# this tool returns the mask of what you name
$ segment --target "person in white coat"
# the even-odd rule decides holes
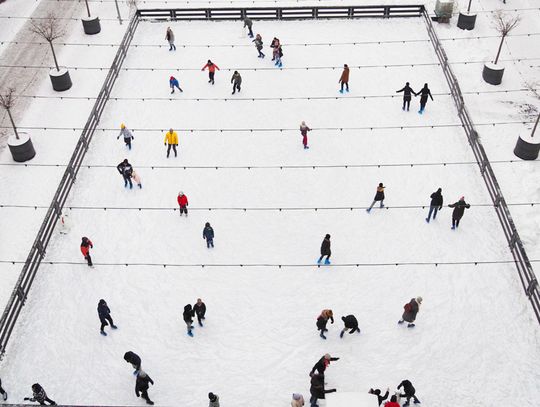
[[[68,214],[64,213],[63,213],[60,218],[60,226],[59,233],[62,234],[68,234],[71,229],[72,225],[71,220]]]

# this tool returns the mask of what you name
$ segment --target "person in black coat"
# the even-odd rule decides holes
[[[203,239],[205,239],[207,243],[207,248],[214,247],[213,241],[214,237],[214,231],[209,222],[206,222],[205,227],[203,230]]]
[[[416,94],[413,89],[409,86],[409,82],[406,82],[406,86],[401,89],[395,92],[397,93],[404,92],[403,103],[403,104],[402,110],[406,110],[409,111],[410,103],[412,96],[410,95],[414,94],[416,95]]]
[[[137,374],[138,372],[141,368],[141,359],[138,355],[131,351],[129,351],[124,354],[124,360],[127,362],[132,364],[132,365],[135,370],[133,374]]]
[[[24,400],[26,401],[37,402],[41,405],[46,405],[46,401],[47,402],[51,405],[56,405],[56,402],[48,398],[48,397],[45,391],[40,384],[36,383],[32,385],[32,389],[33,395],[32,397],[25,397]]]
[[[438,210],[441,210],[443,206],[443,201],[442,190],[443,189],[439,188],[436,192],[432,193],[430,197],[431,197],[430,209],[429,210],[428,217],[426,218],[426,222],[429,223],[431,218],[432,212],[433,214],[433,220],[435,220]]]
[[[192,325],[193,321],[194,313],[191,303],[184,306],[183,319],[185,321],[187,328],[187,334],[192,337],[193,337],[192,329],[193,329]]]
[[[122,175],[125,183],[126,188],[129,182],[130,188],[134,187],[131,180],[133,171],[133,168],[126,158],[119,165],[118,163],[117,169],[121,175]]]
[[[317,262],[319,264],[321,263],[322,259],[326,256],[325,264],[330,264],[331,249],[331,245],[330,238],[331,238],[330,234],[326,234],[326,235],[321,245],[321,250],[320,248],[321,255]]]
[[[336,389],[325,390],[324,375],[322,374],[315,373],[311,375],[311,381],[310,392],[311,396],[310,401],[310,407],[317,407],[317,399],[325,399],[325,394],[336,392]]]
[[[406,401],[403,405],[404,407],[409,405],[410,403],[410,399],[413,398],[415,404],[421,403],[415,395],[415,389],[411,382],[408,380],[403,380],[398,387],[398,391],[402,386],[403,388],[404,394],[400,394],[401,397],[406,397]]]
[[[448,205],[449,207],[454,208],[452,215],[452,225],[451,229],[453,230],[457,228],[459,226],[460,220],[463,216],[466,208],[470,208],[470,204],[465,203],[465,198],[462,196],[459,200],[459,201],[452,204]]]
[[[100,333],[105,336],[108,334],[104,331],[104,327],[110,324],[111,328],[113,329],[117,329],[117,327],[114,323],[112,318],[110,315],[110,310],[105,300],[100,298],[97,309],[99,318],[101,322],[101,324]]]
[[[4,401],[6,401],[8,397],[8,395],[6,391],[2,388],[2,383],[0,378],[0,394],[1,394]]]
[[[154,402],[150,400],[148,395],[149,383],[154,385],[154,381],[141,369],[137,375],[135,390],[136,397],[141,397],[146,400],[146,403],[150,405],[154,405]]]
[[[351,315],[346,316],[342,316],[341,318],[344,323],[344,327],[340,334],[340,338],[343,338],[344,334],[347,329],[350,329],[349,334],[352,334],[356,332],[360,333],[360,330],[358,326],[358,322],[355,316],[351,314]]]
[[[433,98],[426,82],[424,86],[418,93],[415,94],[416,96],[421,95],[420,102],[420,109],[418,112],[419,114],[423,114],[428,98],[429,96],[433,102]]]
[[[376,194],[372,203],[369,208],[365,210],[369,213],[373,207],[376,202],[380,201],[380,209],[384,208],[384,206],[385,192],[384,194],[385,186],[381,183],[380,182],[376,190]]]
[[[206,308],[205,303],[199,298],[198,298],[196,303],[193,307],[193,312],[194,310],[196,317],[197,315],[198,322],[201,327],[203,326],[202,322],[205,318]]]
[[[310,372],[310,376],[312,376],[315,372],[316,370],[319,374],[323,375],[325,371],[327,366],[329,365],[331,361],[336,361],[340,359],[339,357],[331,357],[331,355],[327,353],[327,354],[323,355],[315,364]]]
[[[415,326],[414,322],[419,311],[419,307],[423,300],[421,296],[413,298],[404,307],[404,312],[402,316],[402,319],[397,322],[401,325],[404,321],[408,321],[408,327],[411,328]]]
[[[379,407],[381,405],[383,401],[387,399],[389,395],[389,389],[387,388],[386,392],[382,397],[381,394],[381,390],[379,389],[370,389],[368,393],[371,394],[376,395],[378,399],[378,403]]]

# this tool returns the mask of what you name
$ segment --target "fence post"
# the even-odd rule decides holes
[[[276,15],[277,19],[280,19],[281,20],[283,15],[282,10],[281,8],[277,8],[276,11]]]
[[[354,7],[349,7],[348,10],[348,16],[349,18],[353,18],[354,14]]]
[[[313,7],[312,10],[312,17],[315,19],[319,18],[318,17],[318,9],[317,7]]]
[[[538,282],[536,278],[533,278],[529,283],[528,288],[527,286],[526,293],[528,297],[530,297],[534,294],[534,290],[537,288],[538,284]]]
[[[390,16],[390,6],[385,6],[384,9],[384,16],[385,18],[389,18]]]

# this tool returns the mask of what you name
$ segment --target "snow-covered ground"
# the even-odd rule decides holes
[[[293,391],[309,395],[309,368],[326,351],[342,358],[328,369],[327,384],[341,391],[367,391],[371,386],[393,387],[406,377],[413,381],[424,404],[480,406],[498,404],[532,406],[540,395],[540,332],[512,264],[410,265],[364,266],[371,264],[511,261],[511,257],[494,211],[487,206],[489,199],[430,43],[426,41],[366,44],[361,41],[427,40],[422,19],[397,20],[257,22],[254,30],[262,34],[267,47],[274,34],[284,42],[284,70],[273,69],[269,58],[260,61],[247,38],[241,38],[241,24],[228,22],[171,23],[180,46],[175,54],[159,47],[132,46],[94,139],[68,204],[73,222],[71,233],[53,238],[2,366],[2,379],[14,401],[21,400],[32,383],[39,381],[57,402],[76,404],[137,405],[131,368],[121,358],[128,349],[142,355],[143,366],[157,383],[149,392],[158,405],[201,406],[210,390],[220,395],[223,406],[286,405]],[[46,206],[62,169],[48,166],[2,167],[2,175],[34,187],[22,190],[5,181],[0,202]],[[2,209],[8,229],[2,232],[1,258],[23,259],[27,250],[17,248],[24,238],[8,239],[8,230],[38,227],[46,209]],[[65,163],[78,131],[39,132],[35,145],[48,153],[37,156],[33,163]],[[429,194],[441,186],[447,204],[464,195],[471,204],[457,233],[450,230],[450,208],[444,208],[434,223],[424,223]],[[24,116],[26,126],[82,127],[92,101],[53,100],[75,115]],[[416,91],[427,81],[435,95],[424,116],[416,114],[418,99],[413,99],[410,113],[402,112],[400,96],[391,97],[408,80]],[[195,338],[187,337],[181,315],[183,306],[202,296],[209,309],[206,327],[195,329]],[[416,328],[410,331],[396,324],[404,303],[417,294],[425,297]],[[120,330],[101,338],[95,307],[100,297],[107,299]],[[126,190],[114,166],[127,157],[142,177],[143,189]],[[324,233],[332,233],[334,265],[364,265],[321,268],[313,266]],[[142,23],[133,44],[161,44],[166,24]],[[325,343],[316,335],[315,320],[322,308],[332,307],[337,317]],[[471,110],[499,99],[473,79],[463,90],[470,92]],[[339,340],[340,316],[356,313],[363,333]],[[166,159],[162,132],[170,127],[179,129],[179,157]],[[95,270],[82,264],[78,246],[83,234],[93,239]],[[387,209],[365,213],[379,182],[386,183]],[[351,65],[351,93],[341,97],[336,90],[343,62]],[[134,148],[129,153],[116,137],[122,121],[135,130]],[[179,189],[190,198],[190,217],[181,219],[174,210]],[[81,58],[68,45],[61,56],[65,62],[95,67],[98,61]],[[207,220],[215,227],[216,248],[207,251],[200,232]],[[309,150],[304,152],[297,127],[303,119],[312,127]],[[201,68],[209,57],[221,68],[212,87]],[[238,69],[244,78],[241,95],[231,95],[230,75]],[[168,76],[177,76],[185,93],[168,95]],[[494,164],[500,174],[527,168],[527,164]],[[529,196],[506,195],[509,204],[539,199],[532,189]],[[509,121],[507,117],[482,116],[474,119],[484,123]],[[224,166],[256,167],[295,165],[304,168],[217,168]],[[45,110],[50,102],[35,99],[32,108]],[[320,168],[320,166],[382,164],[351,168]],[[505,82],[513,96],[522,85]],[[82,88],[73,87],[72,96],[88,96]],[[342,209],[275,210],[270,208],[332,208]],[[46,82],[35,94],[49,93]],[[510,153],[498,155],[500,160],[511,160]],[[341,45],[295,45],[327,42]],[[530,216],[519,206],[511,211]],[[390,165],[432,163],[438,165]]]

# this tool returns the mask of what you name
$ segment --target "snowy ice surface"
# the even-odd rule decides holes
[[[342,358],[327,369],[328,386],[351,392],[396,385],[406,377],[413,382],[424,405],[488,406],[496,404],[533,406],[540,395],[540,331],[512,264],[313,267],[323,234],[332,233],[334,265],[369,263],[511,261],[511,256],[497,219],[485,189],[430,43],[422,42],[320,46],[287,46],[296,43],[428,39],[422,19],[345,21],[258,22],[254,31],[262,33],[267,47],[274,34],[284,41],[284,70],[273,69],[269,59],[257,60],[255,47],[179,47],[175,54],[158,47],[130,47],[124,68],[156,68],[152,71],[122,70],[84,164],[68,204],[73,226],[68,236],[54,236],[2,365],[2,379],[14,401],[21,399],[38,380],[56,401],[71,404],[142,405],[134,396],[131,369],[121,358],[126,350],[136,351],[156,384],[149,392],[158,405],[199,406],[210,390],[220,395],[223,405],[248,406],[287,405],[293,391],[309,395],[309,369],[326,352]],[[1,202],[47,206],[62,167],[2,167],[2,177],[16,176],[27,189],[2,181]],[[236,22],[171,23],[179,44],[249,44]],[[48,111],[46,116],[25,115],[25,126],[81,127],[93,101],[55,99],[53,107],[69,109],[71,115],[54,115],[49,102],[36,99],[31,108]],[[48,153],[36,156],[36,164],[64,163],[78,135],[78,131],[32,131],[33,143]],[[433,223],[425,224],[426,208],[394,208],[429,204],[429,194],[441,186],[448,204],[463,194],[471,204],[457,233],[449,230],[451,209],[445,207]],[[413,99],[410,113],[401,112],[401,98],[393,93],[409,80],[416,90],[427,81],[435,95],[424,116],[416,114],[419,99]],[[195,338],[186,337],[181,312],[184,305],[202,297],[209,308],[205,328],[195,328]],[[1,209],[9,228],[37,229],[46,209]],[[404,303],[417,294],[425,297],[414,331],[396,324]],[[100,298],[107,299],[120,330],[101,338],[95,306]],[[142,177],[143,189],[125,190],[115,167],[126,156]],[[162,44],[166,24],[141,23],[133,44]],[[326,306],[333,309],[337,317],[325,343],[317,336],[314,319]],[[1,229],[0,257],[22,260],[28,251]],[[356,313],[363,333],[339,339],[340,315]],[[342,97],[336,91],[342,64],[383,66],[351,69],[351,93]],[[166,159],[162,132],[170,127],[179,129],[179,157]],[[379,182],[385,182],[388,210],[346,209],[369,205]],[[78,247],[82,234],[93,239],[95,270],[83,265]],[[81,57],[68,46],[61,56],[64,65],[97,66],[96,56]],[[317,165],[442,163],[449,165],[343,168],[308,168]],[[274,166],[301,165],[302,169],[182,169],[191,166]],[[136,132],[131,152],[116,138],[121,121]],[[181,219],[174,210],[179,189],[190,198],[190,217]],[[215,249],[208,251],[200,235],[205,221],[211,222],[216,232]],[[207,84],[207,74],[199,71],[209,57],[220,66],[215,87]],[[303,151],[297,127],[302,119],[315,129],[309,135],[311,150]],[[241,95],[231,96],[230,75],[237,68],[244,78]],[[177,75],[185,93],[168,95],[168,76]],[[497,98],[496,94],[471,95],[471,110]],[[499,174],[526,169],[528,164],[493,164]],[[538,198],[538,192],[528,188],[531,195],[507,195],[509,203]],[[341,210],[259,210],[271,208],[334,207]],[[100,71],[85,84],[97,94]],[[484,91],[483,84],[471,80],[465,91]],[[508,121],[505,117],[479,116],[478,122]],[[89,95],[74,85],[73,95]],[[234,264],[270,264],[258,267],[241,267]],[[130,210],[102,209],[98,207],[126,207]],[[46,82],[36,93],[49,92]],[[497,149],[503,161],[511,155]],[[388,66],[420,63],[434,65]]]

